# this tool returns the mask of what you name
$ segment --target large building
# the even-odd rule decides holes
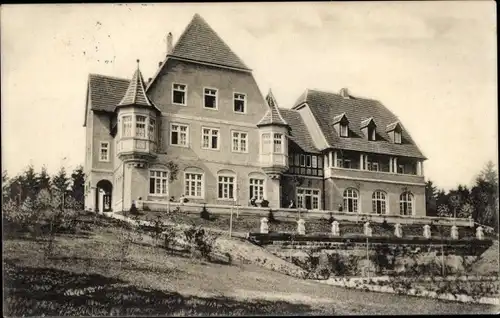
[[[89,75],[85,117],[86,141],[86,209],[108,211],[128,210],[134,200],[165,201],[185,195],[191,202],[227,205],[233,204],[248,205],[251,197],[268,200],[271,208],[288,207],[292,199],[297,206],[313,210],[329,210],[359,213],[425,215],[425,199],[423,169],[424,157],[398,118],[379,101],[351,96],[347,89],[341,89],[339,94],[306,89],[291,108],[280,108],[271,92],[263,96],[249,68],[224,42],[202,17],[195,15],[174,46],[171,34],[167,38],[169,52],[152,79],[145,83],[138,66],[130,80],[94,74]]]

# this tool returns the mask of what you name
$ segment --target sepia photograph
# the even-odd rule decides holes
[[[42,4],[2,4],[0,8],[2,173],[3,316],[7,317],[212,316],[448,315],[500,313],[497,51],[496,1],[385,1]]]

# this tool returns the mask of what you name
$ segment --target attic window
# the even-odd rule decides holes
[[[348,137],[348,125],[345,123],[341,123],[340,126],[340,136],[343,137]]]
[[[376,139],[376,130],[374,126],[369,126],[368,129],[368,140],[373,141],[377,140]]]
[[[401,144],[401,131],[395,130],[394,133],[394,143]]]

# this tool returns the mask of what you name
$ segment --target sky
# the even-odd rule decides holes
[[[425,176],[441,188],[448,189],[459,184],[471,185],[475,176],[487,161],[491,160],[498,166],[496,26],[496,5],[494,1],[420,2],[226,3],[210,4],[49,4],[1,5],[1,62],[2,168],[12,176],[31,163],[38,171],[44,164],[52,174],[62,165],[71,170],[84,162],[85,143],[83,122],[88,73],[92,73],[131,78],[139,58],[144,78],[152,77],[166,54],[166,35],[171,31],[176,41],[195,13],[200,14],[232,49],[251,69],[262,93],[272,89],[280,107],[290,107],[306,88],[335,92],[346,86],[352,95],[377,99],[398,116],[426,157]]]

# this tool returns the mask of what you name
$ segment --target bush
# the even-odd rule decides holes
[[[202,219],[209,220],[211,219],[209,211],[206,209],[206,205],[205,207],[204,205],[200,213],[200,216]]]
[[[194,256],[196,252],[199,252],[204,259],[210,260],[210,255],[213,250],[215,242],[217,238],[215,235],[211,235],[202,228],[193,225],[184,231],[185,238],[188,243],[191,250],[191,255]]]
[[[261,207],[269,207],[269,201],[265,199],[264,198],[261,202]]]
[[[133,202],[129,211],[131,215],[140,215],[140,214],[134,202]]]

